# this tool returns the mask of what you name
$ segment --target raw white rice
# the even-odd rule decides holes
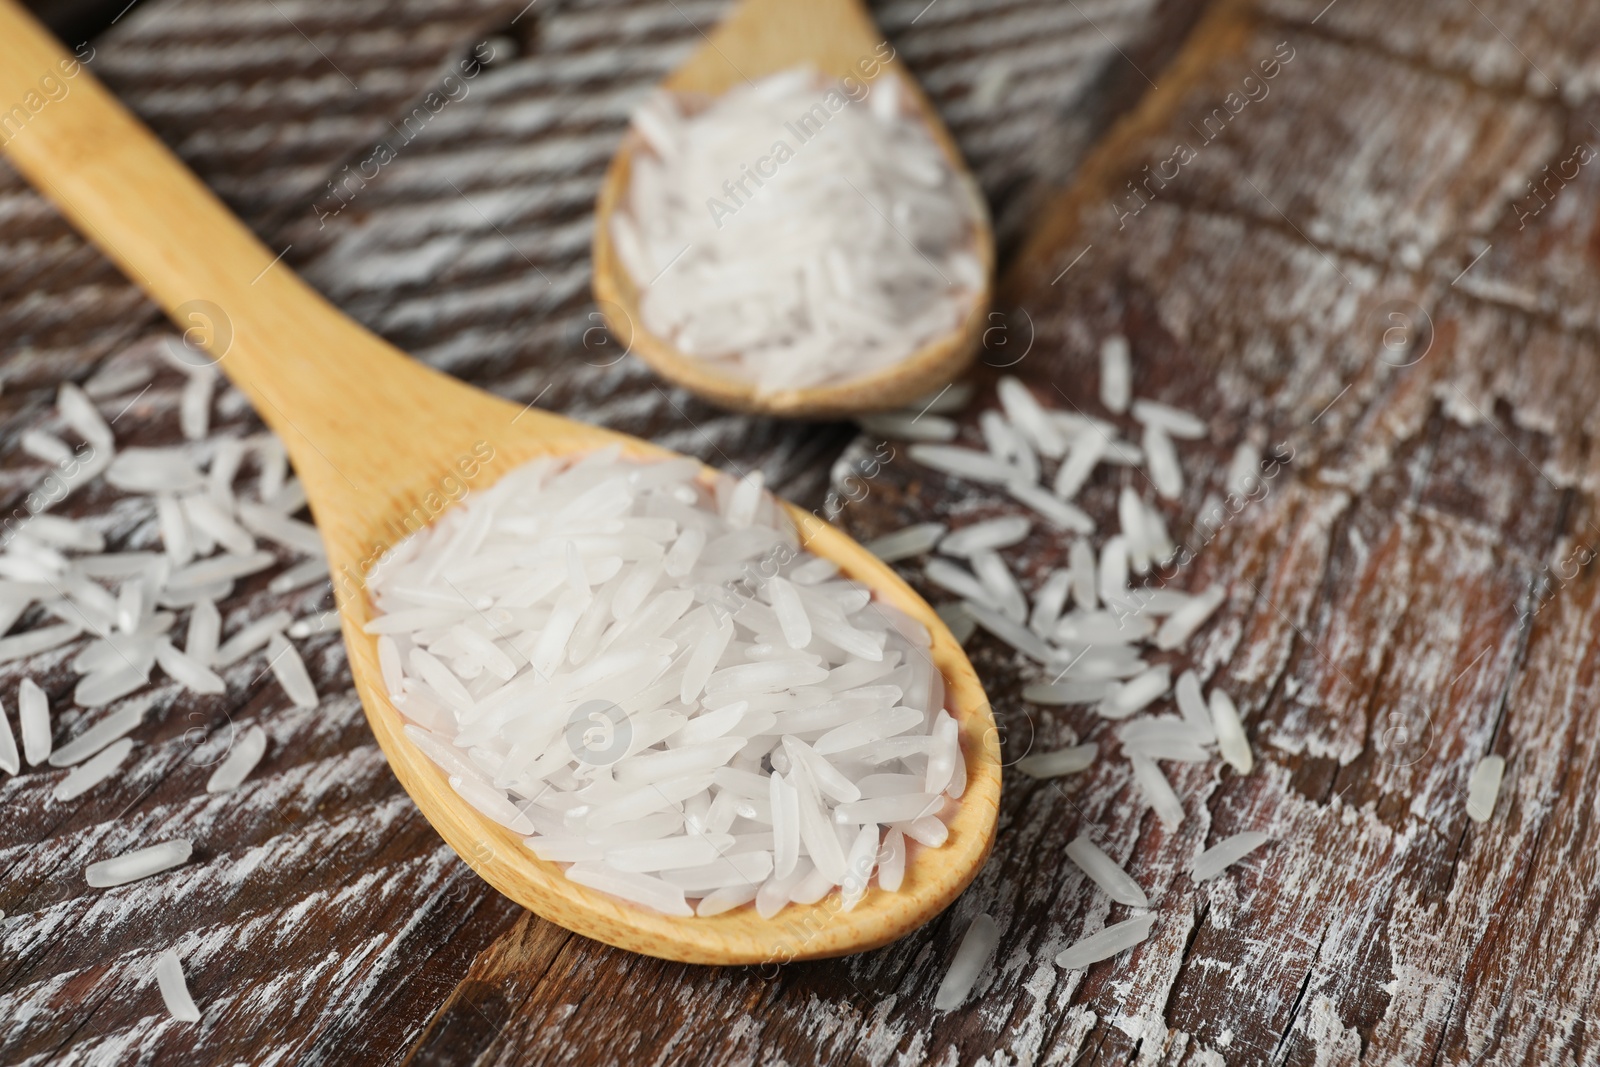
[[[1146,908],[1149,904],[1147,896],[1135,880],[1118,864],[1095,844],[1080,835],[1067,844],[1066,849],[1067,856],[1104,892],[1116,902],[1138,908]]]
[[[193,492],[204,487],[205,478],[183,450],[175,448],[131,448],[117,454],[106,470],[105,479],[112,486],[127,492],[155,494],[164,492],[177,493]]]
[[[258,497],[265,502],[273,502],[286,487],[288,472],[287,454],[283,445],[275,436],[265,435],[255,439],[257,458],[260,472],[258,478]]]
[[[1069,439],[1058,423],[1037,400],[1027,386],[1014,376],[1007,375],[1000,378],[997,384],[997,395],[1010,422],[1029,442],[1039,454],[1054,459],[1061,459],[1067,452]]]
[[[88,674],[81,678],[74,690],[73,698],[75,703],[83,707],[97,707],[128,695],[148,682],[148,670],[139,665],[125,663]]]
[[[38,429],[31,429],[22,434],[19,443],[24,452],[53,466],[62,467],[71,462],[73,455],[71,447],[54,435]]]
[[[1118,687],[1116,682],[1108,680],[1089,680],[1076,679],[1063,682],[1033,683],[1025,687],[1021,695],[1024,701],[1044,705],[1093,704],[1109,696]]]
[[[1034,778],[1046,778],[1057,777],[1081,772],[1091,766],[1097,757],[1098,745],[1092,742],[1048,752],[1031,754],[1018,761],[1015,770]]]
[[[1030,482],[1012,481],[1007,484],[1007,490],[1016,500],[1031,508],[1060,529],[1082,534],[1091,534],[1095,528],[1094,520],[1080,508]]]
[[[58,801],[67,801],[77,798],[116,772],[130,753],[133,745],[132,740],[124,738],[112,744],[75,768],[53,787],[52,796]]]
[[[283,632],[293,621],[288,612],[280,610],[249,623],[220,646],[214,655],[212,666],[219,668],[227,667],[260,649],[267,647],[272,637]]]
[[[751,903],[760,916],[839,890],[842,910],[864,900],[881,855],[892,854],[891,827],[933,848],[949,836],[940,814],[967,784],[957,722],[940,708],[944,690],[927,657],[928,631],[809,555],[756,476],[705,485],[693,463],[638,464],[605,450],[568,465],[542,460],[517,469],[396,547],[369,575],[383,681],[411,722],[404,732],[475,809],[523,834],[534,853],[563,864],[578,883],[673,915],[714,914]],[[887,779],[917,786],[866,795],[861,784]],[[898,871],[878,872],[881,891],[903,879],[904,857]],[[691,529],[701,543],[667,565]],[[956,567],[971,592],[993,596],[975,577]]]
[[[1245,497],[1253,496],[1261,482],[1260,473],[1261,456],[1259,450],[1247,440],[1241,442],[1237,447],[1228,468],[1225,487],[1228,493]]]
[[[680,351],[754,383],[765,393],[848,381],[891,365],[965,321],[986,281],[975,243],[982,224],[968,179],[949,164],[893,70],[859,86],[868,96],[853,103],[845,87],[808,68],[795,68],[740,84],[703,104],[658,91],[634,112],[633,131],[642,143],[632,156],[629,186],[610,227],[619,259],[639,289],[643,325]]]
[[[1126,645],[1141,641],[1154,632],[1155,624],[1148,618],[1108,609],[1096,611],[1076,611],[1059,620],[1054,632],[1055,640],[1066,645]]]
[[[251,533],[279,544],[297,553],[319,558],[324,554],[321,537],[314,526],[286,516],[271,507],[241,501],[237,506],[239,524]],[[209,504],[213,509],[217,505]]]
[[[1118,731],[1119,739],[1126,750],[1137,752],[1152,759],[1186,762],[1209,762],[1213,755],[1204,747],[1211,732],[1209,726],[1202,728],[1179,719],[1167,717],[1154,717],[1125,722]]]
[[[190,372],[180,400],[180,426],[183,436],[190,441],[203,440],[209,432],[210,409],[217,371],[208,366]]]
[[[1213,587],[1197,595],[1187,604],[1170,614],[1155,635],[1154,643],[1159,650],[1170,651],[1179,648],[1204,624],[1222,603],[1225,593],[1221,587]]]
[[[1270,835],[1256,831],[1247,831],[1230,836],[1202,852],[1195,859],[1190,871],[1194,882],[1201,883],[1214,879],[1229,867],[1270,840]]]
[[[188,860],[192,852],[192,842],[180,838],[126,853],[114,858],[90,864],[85,872],[88,885],[95,888],[106,888],[118,886],[156,874],[180,865]]]
[[[207,476],[207,492],[217,506],[230,510],[238,505],[232,486],[240,468],[245,454],[244,444],[235,438],[222,438],[215,443]]]
[[[328,578],[328,565],[325,559],[318,557],[301,562],[273,577],[268,584],[268,592],[275,594],[287,593]]]
[[[932,559],[925,564],[924,573],[928,581],[962,598],[998,608],[998,603],[989,589],[973,574],[960,566],[943,559]]]
[[[5,713],[3,705],[0,705],[0,771],[13,775],[17,774],[20,770],[21,764],[15,738]]]
[[[265,752],[267,741],[265,733],[259,725],[252,725],[235,738],[227,755],[217,766],[207,781],[206,791],[213,794],[232,790],[244,781],[259,763]]]
[[[218,694],[226,691],[223,679],[199,661],[179,650],[163,637],[155,641],[155,659],[166,673],[186,688],[199,694]]]
[[[1203,439],[1208,435],[1205,422],[1191,413],[1159,402],[1140,399],[1132,403],[1132,416],[1144,425],[1159,428],[1170,437],[1185,439]]]
[[[1200,731],[1200,744],[1214,743],[1217,738],[1208,705],[1202,693],[1199,678],[1191,668],[1182,672],[1176,682],[1174,694],[1178,708],[1185,722]]]
[[[1058,468],[1052,486],[1055,494],[1063,500],[1070,500],[1077,496],[1090,475],[1107,452],[1108,437],[1097,429],[1089,429],[1076,435],[1072,440],[1066,458]]]
[[[930,522],[912,525],[880,538],[868,542],[862,546],[885,563],[892,563],[928,553],[945,535],[946,525],[936,522]]]
[[[1105,442],[1102,461],[1109,464],[1127,467],[1139,467],[1145,465],[1146,459],[1140,447],[1120,438],[1110,438]]]
[[[862,430],[872,435],[895,440],[934,442],[947,442],[957,437],[958,427],[954,421],[938,415],[914,413],[889,412],[860,416],[856,419]]]
[[[76,433],[98,451],[110,452],[114,443],[112,431],[93,404],[80,388],[71,382],[61,384],[58,391],[57,406],[61,418]]]
[[[1081,939],[1056,956],[1056,964],[1066,970],[1081,970],[1092,964],[1112,957],[1145,941],[1154,926],[1155,916],[1151,914],[1132,918],[1106,927],[1094,934]]]
[[[1079,610],[1094,611],[1098,604],[1098,590],[1095,555],[1091,546],[1084,540],[1075,540],[1069,550],[1069,569],[1073,603]]]
[[[1028,619],[1028,626],[1036,635],[1047,637],[1055,632],[1060,623],[1070,589],[1072,575],[1066,570],[1055,570],[1046,578],[1035,595]]]
[[[1166,431],[1158,425],[1146,425],[1142,439],[1142,447],[1149,477],[1158,494],[1169,499],[1176,499],[1182,495],[1183,477],[1175,445]]]
[[[1253,757],[1235,704],[1229,695],[1219,688],[1214,687],[1209,694],[1209,705],[1213,730],[1216,737],[1219,755],[1239,774],[1249,774],[1253,766]]]
[[[934,1004],[935,1010],[943,1012],[952,1011],[965,1002],[982,970],[998,943],[999,932],[996,922],[988,914],[979,914],[970,924],[936,993]]]
[[[1132,373],[1129,342],[1123,335],[1112,335],[1103,340],[1100,349],[1100,398],[1104,407],[1117,414],[1125,413],[1128,409],[1132,393]]]
[[[26,529],[28,536],[57,548],[96,553],[103,551],[105,542],[103,534],[81,521],[41,513],[33,515],[29,520]]]
[[[729,886],[715,889],[700,899],[695,908],[695,914],[702,917],[718,915],[754,901],[759,889],[755,884]]]
[[[1104,717],[1111,719],[1125,719],[1166,695],[1170,689],[1170,668],[1164,664],[1148,669],[1125,682],[1096,706],[1096,711]]]
[[[283,687],[283,691],[297,707],[317,707],[317,688],[312,681],[299,654],[282,633],[274,633],[267,641],[267,662],[272,668],[272,675]]]
[[[82,762],[133,731],[142,721],[145,708],[137,704],[130,704],[105,716],[83,732],[52,752],[47,762],[54,767],[70,766]]]
[[[1032,527],[1031,521],[1023,516],[1007,516],[978,522],[949,533],[938,544],[938,550],[943,554],[955,556],[969,556],[975,552],[987,550],[993,551],[1013,546],[1025,539]]]
[[[1031,484],[1039,479],[1040,465],[1037,453],[1026,437],[999,411],[989,410],[980,414],[979,427],[991,455],[1005,465],[1012,472],[1008,481],[1023,481]]]
[[[175,1019],[182,1022],[199,1022],[202,1016],[190,994],[180,960],[175,950],[168,948],[158,956],[154,971],[159,989],[168,1012]]]
[[[19,717],[24,757],[30,765],[39,765],[48,759],[52,750],[52,729],[47,696],[31,678],[23,678],[19,685],[18,696]]]
[[[999,555],[990,549],[973,552],[970,558],[974,573],[988,595],[987,600],[997,605],[1003,614],[1014,623],[1020,624],[1026,621],[1028,613],[1027,602],[1019,584]]]
[[[1152,502],[1144,502],[1143,526],[1146,537],[1145,549],[1152,563],[1161,564],[1171,559],[1176,552],[1176,546],[1171,537],[1161,510]],[[1164,590],[1151,590],[1157,594]]]
[[[898,892],[903,882],[906,857],[905,836],[900,829],[892,827],[886,833],[881,852],[877,874],[880,887],[889,892]]]
[[[154,369],[148,363],[114,359],[104,363],[81,387],[87,397],[98,400],[119,396],[130,391],[135,390],[149,382],[154,375]]]
[[[249,444],[259,455],[267,497],[259,504],[238,501],[231,488],[246,447],[233,439],[206,442],[217,371],[181,360],[177,364],[188,380],[179,404],[179,429],[190,444],[115,450],[111,428],[82,389],[64,385],[58,396],[59,419],[95,449],[68,488],[101,476],[111,488],[141,495],[164,551],[106,551],[102,518],[69,519],[47,514],[29,516],[25,529],[0,549],[0,662],[32,656],[92,635],[68,662],[80,678],[69,688],[74,702],[87,709],[123,699],[148,685],[156,665],[184,687],[204,695],[220,695],[226,688],[213,668],[230,663],[265,644],[270,633],[235,641],[222,657],[216,644],[221,623],[215,599],[229,595],[234,581],[276,564],[277,554],[259,550],[248,525],[295,553],[311,554],[312,576],[327,576],[315,531],[288,516],[304,505],[303,489],[287,477],[286,452],[271,435],[259,435]],[[30,680],[18,692],[25,753],[54,767],[76,767],[53,791],[70,800],[114,772],[133,747],[125,737],[139,725],[145,709],[134,702],[115,708],[52,752],[49,702]],[[4,633],[36,602],[61,622],[7,637]],[[25,434],[31,451],[65,458],[75,453],[61,439],[38,431]],[[96,375],[94,395],[111,398],[110,382],[149,380],[150,368],[136,365],[131,371]],[[177,611],[192,608],[182,649],[176,643]]]
[[[1098,587],[1100,598],[1109,608],[1129,604],[1129,556],[1125,538],[1119,534],[1110,538],[1102,545],[1098,570]]]
[[[1118,515],[1121,534],[1127,546],[1130,559],[1130,568],[1134,573],[1142,575],[1147,573],[1150,566],[1154,529],[1147,529],[1146,509],[1136,491],[1130,486],[1124,485],[1118,494]]]
[[[1176,829],[1183,821],[1184,814],[1181,802],[1164,775],[1153,760],[1138,753],[1128,753],[1127,756],[1132,767],[1135,781],[1147,803],[1156,813],[1163,826],[1170,832]]]
[[[945,473],[980,482],[1004,485],[1014,480],[1018,476],[1015,468],[990,454],[959,446],[928,444],[913,444],[906,450],[911,459],[926,466]]]
[[[1219,688],[1206,699],[1196,670],[1144,662],[1143,649],[1174,652],[1188,643],[1226,599],[1221,585],[1190,595],[1147,578],[1178,554],[1160,498],[1181,499],[1185,481],[1176,442],[1205,439],[1207,420],[1168,404],[1132,396],[1132,367],[1127,340],[1107,338],[1101,349],[1101,401],[1114,416],[1130,414],[1142,433],[1142,448],[1118,437],[1130,427],[1079,411],[1048,410],[1024,382],[1006,375],[996,385],[1000,409],[981,412],[976,420],[986,448],[982,453],[954,445],[913,445],[912,459],[961,479],[1002,487],[1013,498],[1052,525],[1086,535],[1069,541],[1065,565],[1023,576],[1031,588],[1026,592],[1003,553],[1033,532],[1027,515],[991,516],[947,534],[936,550],[970,563],[971,571],[946,559],[929,559],[923,568],[927,581],[961,599],[937,609],[965,641],[974,623],[1037,664],[1043,676],[1022,688],[1022,699],[1039,705],[1088,705],[1104,717],[1121,721],[1115,731],[1140,793],[1169,833],[1185,819],[1182,802],[1156,761],[1209,762],[1219,755],[1239,773],[1249,773],[1253,760],[1235,706]],[[1117,533],[1093,543],[1094,521],[1072,503],[1101,463],[1142,468],[1116,488]],[[1148,906],[1142,890],[1102,853],[1082,839],[1069,845],[1069,855],[1122,904]],[[1063,966],[1082,966],[1145,938],[1154,919],[1148,915],[1108,929],[1062,955]],[[1090,743],[1026,755],[1014,769],[1033,778],[1080,773],[1094,765],[1100,746]],[[916,792],[884,786],[880,797],[839,807],[844,813],[890,819],[915,814]],[[1256,474],[1260,458],[1254,448],[1241,444],[1229,476],[1230,486]],[[1147,713],[1167,698],[1174,701],[1179,716]],[[920,829],[906,822],[907,833],[916,840]],[[1181,671],[1175,690],[1169,679],[1173,669]],[[1049,555],[1036,555],[1035,561],[1051,566]],[[780,884],[772,895],[790,892]]]
[[[1506,762],[1504,756],[1490,755],[1482,758],[1475,765],[1470,775],[1467,802],[1467,812],[1472,821],[1485,824],[1492,816],[1501,786]]]
[[[969,600],[963,602],[963,609],[978,625],[1016,650],[1042,663],[1052,661],[1054,654],[1052,648],[1025,626],[988,605]]]
[[[0,638],[0,664],[29,657],[61,646],[78,637],[85,627],[73,622],[65,622],[9,637]]]

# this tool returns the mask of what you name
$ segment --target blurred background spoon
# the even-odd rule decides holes
[[[626,201],[634,155],[643,141],[631,130],[614,156],[598,196],[593,237],[593,288],[597,303],[614,336],[663,377],[724,408],[789,417],[822,417],[891,410],[943,388],[970,366],[981,339],[992,292],[995,244],[986,206],[951,134],[910,74],[894,58],[885,38],[858,0],[745,0],[737,5],[692,56],[660,84],[668,92],[717,96],[734,87],[807,64],[828,78],[870,80],[883,77],[899,77],[905,104],[923,122],[955,173],[969,214],[976,222],[972,252],[981,266],[982,287],[969,312],[956,328],[925,343],[898,362],[850,380],[763,393],[753,382],[684,352],[646,328],[640,311],[641,290],[622,263],[612,238],[611,220]],[[863,79],[863,62],[876,69],[869,79]]]

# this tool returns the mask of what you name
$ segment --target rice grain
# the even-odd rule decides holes
[[[85,872],[88,885],[95,888],[108,888],[118,886],[156,874],[180,865],[188,860],[192,852],[192,842],[181,838],[164,842],[89,865]]]
[[[1066,970],[1081,970],[1094,963],[1108,959],[1145,941],[1154,926],[1155,915],[1143,915],[1107,926],[1093,935],[1081,939],[1056,956],[1056,964]]]
[[[1214,879],[1229,867],[1272,839],[1269,834],[1255,831],[1247,831],[1232,835],[1200,853],[1194,860],[1191,871],[1194,882],[1201,883]]]
[[[1481,824],[1487,822],[1492,816],[1501,786],[1506,763],[1504,756],[1490,755],[1482,758],[1476,763],[1470,775],[1467,804],[1467,813],[1472,820]]]
[[[180,960],[175,950],[169,948],[159,955],[154,971],[163,1001],[170,1015],[180,1022],[198,1022],[203,1018],[189,991]]]
[[[934,1006],[936,1011],[945,1012],[952,1011],[966,1001],[984,966],[998,944],[999,932],[996,922],[987,914],[978,914],[969,926],[935,995]]]
[[[1125,870],[1096,845],[1082,835],[1073,839],[1066,847],[1066,854],[1098,887],[1116,902],[1138,908],[1146,908],[1149,904],[1147,896],[1139,885]]]

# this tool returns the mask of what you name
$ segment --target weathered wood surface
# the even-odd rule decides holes
[[[991,1048],[1046,1062],[1585,1063],[1596,1059],[1589,1023],[1596,1017],[1594,611],[1592,414],[1596,400],[1594,213],[1600,200],[1592,167],[1566,167],[1537,217],[1527,184],[1595,138],[1588,84],[1594,30],[1575,9],[1433,4],[1398,12],[1383,4],[1312,2],[1214,9],[1136,113],[1102,145],[1010,274],[1010,346],[991,353],[1015,371],[1056,402],[1095,408],[1094,343],[1113,330],[1133,339],[1137,391],[1209,414],[1213,442],[1188,465],[1189,488],[1170,518],[1202,548],[1177,585],[1225,584],[1230,600],[1188,657],[1239,698],[1261,764],[1249,778],[1198,766],[1173,770],[1190,816],[1176,835],[1129,813],[1127,772],[1111,763],[1062,788],[1014,783],[994,864],[955,910],[950,929],[981,908],[998,915],[1006,932],[978,1012],[940,1025],[970,1058]],[[1072,833],[1090,832],[1158,891],[1162,920],[1150,945],[1078,979],[1051,971],[1049,953],[1106,912],[1060,854]],[[999,507],[907,465],[893,467],[858,514],[857,530]],[[1209,532],[1190,528],[1242,437],[1294,456],[1265,497]],[[1269,830],[1280,842],[1229,877],[1198,890],[1180,873],[1196,849],[1243,828]],[[1002,681],[990,691],[1013,744],[1106,734],[1089,716],[1026,708]],[[1507,785],[1487,827],[1468,822],[1463,801],[1470,767],[1491,751],[1508,757]],[[1228,93],[1262,89],[1244,78],[1283,46],[1290,50],[1260,101],[1229,105]],[[1194,149],[1171,180],[1129,193],[1181,143]],[[915,993],[884,1022],[902,1035],[925,1032]],[[1412,347],[1401,355],[1383,347],[1397,309],[1410,321]],[[979,645],[980,671],[1002,679],[1011,659]],[[1043,541],[1025,547],[1032,566],[1051,566],[1060,551]],[[1114,479],[1099,482],[1097,515],[1111,515]]]
[[[1011,264],[1006,325],[985,353],[1058,402],[1094,408],[1094,343],[1114,329],[1133,338],[1139,392],[1211,413],[1212,442],[1184,453],[1190,488],[1171,520],[1197,517],[1241,436],[1294,453],[1267,496],[1225,523],[1177,584],[1226,583],[1230,600],[1187,657],[1239,697],[1259,763],[1249,778],[1200,767],[1175,773],[1190,818],[1172,835],[1141,813],[1117,760],[1064,785],[1011,780],[994,861],[952,912],[906,942],[860,958],[762,971],[682,968],[601,948],[509,908],[443,847],[392,782],[349,693],[337,644],[322,638],[307,656],[328,699],[314,715],[293,711],[258,671],[235,671],[225,704],[157,694],[127,780],[64,806],[47,799],[59,771],[0,782],[0,1062],[812,1063],[1593,1063],[1597,986],[1597,583],[1574,559],[1600,543],[1592,428],[1600,392],[1595,346],[1600,179],[1591,164],[1535,199],[1525,183],[1595,143],[1598,15],[1579,5],[1288,0],[1218,6],[1192,34],[1179,8],[911,2],[878,11],[892,38],[941,104],[995,205]],[[791,494],[817,504],[848,427],[785,426],[719,415],[655,385],[585,332],[588,202],[630,101],[690,47],[719,4],[540,5],[523,55],[482,76],[341,213],[318,228],[316,196],[437,81],[444,63],[509,24],[521,4],[294,5],[141,3],[98,43],[97,69],[314,282],[395,341],[476,383],[659,439],[728,466],[760,465]],[[14,438],[42,418],[55,382],[117,357],[146,359],[155,314],[8,172],[0,180],[0,429],[8,500],[38,477]],[[1162,918],[1150,945],[1079,977],[1054,968],[1053,953],[1108,913],[1060,851],[1077,832],[1088,832],[1151,888]],[[964,521],[1011,505],[897,459],[843,519],[859,535],[938,515]],[[1021,665],[981,635],[971,647],[1005,729],[1008,755],[1104,731],[1086,715],[1020,703]],[[84,863],[148,838],[180,832],[202,843],[195,863],[153,881],[91,896],[80,880]],[[978,910],[1000,919],[1003,942],[967,1009],[935,1017],[930,998],[955,936]],[[200,789],[230,726],[260,721],[272,737],[267,760],[242,792],[209,800]],[[180,945],[207,1019],[198,1033],[166,1020],[145,969],[164,944]],[[1203,891],[1182,874],[1196,848],[1243,828],[1270,829],[1281,841]],[[1507,783],[1491,823],[1469,824],[1462,803],[1469,767],[1487,751],[1508,756]],[[174,439],[175,378],[163,377],[117,424],[145,440]],[[1204,121],[1282,41],[1295,57],[1208,142]],[[1137,215],[1128,191],[1182,142],[1196,153]],[[1414,349],[1401,360],[1381,348],[1393,309],[1410,317]],[[154,538],[147,515],[120,514],[112,530],[136,545]],[[1108,520],[1117,479],[1103,470],[1087,499]],[[27,663],[59,695],[66,654]],[[1041,536],[1016,557],[1041,570],[1061,553]],[[1109,118],[1140,96],[1138,110],[1106,137]],[[5,665],[0,690],[8,699],[24,667]],[[255,591],[232,612],[285,602]]]
[[[398,788],[366,731],[336,639],[302,645],[325,700],[314,714],[293,710],[257,663],[232,669],[228,699],[200,700],[157,686],[124,778],[67,805],[48,797],[61,772],[27,772],[0,787],[0,1063],[598,1062],[930,1058],[940,1046],[912,1035],[927,1021],[927,981],[941,969],[947,921],[884,954],[770,975],[676,967],[608,950],[521,914],[490,891],[439,841]],[[831,465],[853,436],[850,426],[781,424],[722,415],[658,385],[593,329],[587,279],[589,206],[630,104],[689,50],[722,2],[575,3],[432,0],[395,7],[352,2],[144,0],[95,41],[94,68],[291,263],[356,315],[417,355],[499,393],[639,433],[732,469],[759,466],[790,497],[820,505]],[[997,9],[972,0],[896,1],[876,11],[890,38],[939,104],[991,199],[1005,250],[1019,245],[1051,190],[1066,185],[1091,143],[1148,88],[1139,70],[1159,71],[1191,25],[1198,5],[1183,2],[1011,3]],[[55,385],[109,364],[156,363],[152,348],[168,331],[152,308],[10,171],[0,167],[0,496],[9,510],[44,471],[16,446],[21,431],[48,421]],[[84,864],[152,839],[177,834],[197,840],[196,860],[162,878],[102,893],[82,885]],[[104,405],[126,441],[174,442],[178,377],[162,369],[149,391]],[[69,650],[0,667],[0,693],[9,705],[21,675],[35,675],[55,699],[58,743],[104,715],[67,710]],[[234,730],[259,722],[270,737],[266,760],[240,791],[210,799],[202,786]],[[171,1023],[147,974],[155,951],[178,946],[207,1020],[197,1029]],[[425,122],[414,116],[451,65],[486,41],[496,56],[487,70]],[[268,608],[315,611],[321,592],[269,597],[258,581],[226,606],[230,625]],[[396,156],[338,212],[327,188],[387,141]],[[154,544],[154,516],[123,508],[106,525],[115,544]],[[260,426],[235,398],[223,402],[217,432],[246,434]],[[975,1013],[965,1058],[1017,1043],[1015,1035],[981,1036]],[[917,1023],[891,1015],[898,987]]]

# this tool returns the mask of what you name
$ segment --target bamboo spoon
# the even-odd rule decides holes
[[[902,77],[906,102],[920,115],[961,180],[978,224],[974,250],[983,268],[984,285],[969,315],[957,329],[922,346],[900,362],[847,382],[760,394],[752,384],[678,350],[646,329],[639,309],[640,292],[615,251],[609,222],[627,192],[633,155],[642,143],[630,130],[613,159],[598,195],[593,236],[593,290],[610,331],[662,376],[713,403],[737,410],[791,417],[838,416],[895,408],[946,386],[969,366],[977,351],[989,306],[995,247],[986,207],[950,133],[910,75]],[[807,63],[826,76],[862,80],[894,74],[894,62],[879,66],[885,52],[893,58],[892,50],[858,0],[743,0],[686,62],[663,81],[662,88],[678,93],[719,94],[734,86]]]
[[[631,457],[656,460],[672,454],[647,442],[507,402],[419,364],[344,316],[283,265],[158,140],[12,0],[0,0],[0,101],[21,101],[31,117],[4,146],[12,162],[185,329],[200,329],[222,367],[284,441],[311,503],[333,573],[351,670],[373,731],[398,779],[442,837],[494,888],[553,922],[604,942],[654,956],[696,963],[747,964],[839,955],[873,948],[906,934],[942,911],[973,878],[992,845],[1000,785],[998,745],[985,694],[960,647],[929,607],[889,569],[838,530],[789,505],[812,549],[927,626],[961,731],[969,781],[944,847],[915,853],[899,894],[872,889],[854,911],[838,913],[837,892],[812,906],[791,906],[770,922],[747,908],[708,918],[671,918],[581,886],[533,855],[517,835],[480,815],[453,792],[444,775],[407,740],[380,678],[375,638],[362,631],[373,611],[362,586],[367,566],[391,544],[450,505],[449,485],[485,488],[508,469],[539,456],[577,453],[616,443]]]

